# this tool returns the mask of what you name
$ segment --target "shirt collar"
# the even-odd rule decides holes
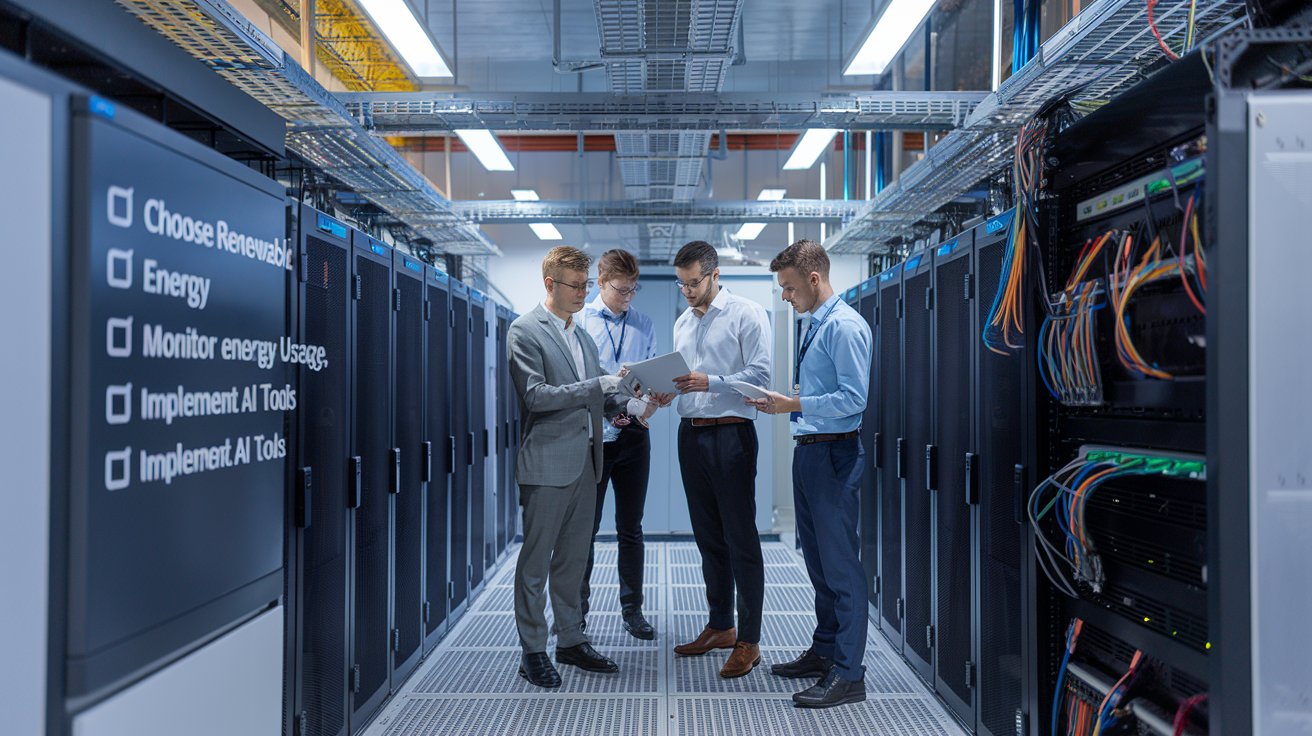
[[[546,312],[549,319],[558,329],[567,334],[578,321],[571,320],[569,326],[566,325],[566,321],[558,316],[548,308],[544,301],[543,307]]]
[[[830,308],[834,306],[835,302],[839,301],[840,296],[836,291],[832,296],[812,311],[811,315],[814,319],[818,319],[829,312]]]
[[[721,285],[717,294],[707,311],[709,312],[711,308],[712,308],[718,311],[723,311],[727,304],[729,297],[729,291],[725,286]]]
[[[610,320],[617,321],[622,318],[624,313],[614,313],[606,304],[599,293],[586,306],[588,310],[595,312],[602,317]]]

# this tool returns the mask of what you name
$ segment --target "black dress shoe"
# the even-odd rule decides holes
[[[861,702],[866,699],[866,695],[863,678],[855,681],[845,679],[839,676],[836,668],[831,668],[822,680],[815,685],[792,696],[796,706],[807,708],[826,708]]]
[[[640,610],[627,613],[623,615],[624,629],[634,637],[643,640],[653,640],[656,635],[655,629],[647,620]]]
[[[545,652],[539,653],[523,653],[521,661],[519,675],[535,686],[546,688],[556,688],[561,686],[561,678]]]
[[[833,664],[831,659],[815,654],[814,649],[808,649],[795,660],[785,663],[772,665],[771,673],[776,676],[791,678],[810,678],[818,680],[823,678],[827,675]]]
[[[617,664],[612,660],[598,653],[590,644],[586,642],[573,647],[563,648],[556,648],[556,661],[561,664],[570,664],[590,672],[607,673],[617,673],[619,669]]]

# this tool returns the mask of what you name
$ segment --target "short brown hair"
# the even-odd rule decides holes
[[[830,261],[826,251],[822,246],[814,241],[804,239],[796,242],[784,249],[771,261],[769,269],[772,273],[776,273],[786,268],[794,268],[804,277],[808,277],[812,273],[818,273],[826,282],[829,277]]]
[[[579,249],[569,246],[559,246],[551,249],[545,257],[542,263],[543,278],[554,278],[561,270],[588,272],[591,264],[591,258]]]
[[[614,278],[624,278],[636,280],[639,276],[639,265],[637,260],[630,252],[620,249],[611,249],[601,255],[598,261],[598,279],[607,280]]]
[[[702,275],[709,274],[718,267],[718,254],[715,247],[704,241],[697,240],[687,243],[677,253],[673,263],[676,268],[686,268],[699,263]]]

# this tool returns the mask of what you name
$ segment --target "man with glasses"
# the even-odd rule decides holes
[[[692,370],[676,380],[679,413],[678,452],[682,479],[695,538],[701,557],[709,611],[708,624],[695,640],[673,648],[681,656],[701,655],[714,649],[734,649],[719,674],[725,678],[745,676],[759,663],[764,586],[763,555],[756,524],[755,484],[758,442],[753,422],[758,412],[727,384],[738,380],[760,387],[769,386],[771,370],[771,335],[767,312],[761,305],[721,288],[716,249],[702,240],[686,244],[675,257],[676,282],[690,308],[682,313],[674,325],[674,344]],[[737,589],[737,627],[733,624]]]
[[[613,483],[615,490],[615,523],[618,545],[619,600],[625,630],[639,640],[655,639],[655,629],[643,614],[644,545],[642,524],[649,479],[651,447],[647,421],[659,407],[672,402],[674,394],[629,399],[626,413],[619,415],[604,427],[604,462],[596,491],[596,510],[593,528],[594,541],[601,524],[607,487]],[[656,340],[652,319],[630,306],[640,288],[638,262],[632,254],[619,248],[602,253],[598,263],[598,295],[580,312],[580,322],[599,347],[601,368],[608,373],[620,374],[624,365],[648,360],[656,356]],[[581,606],[585,622],[589,610],[590,582],[595,552],[591,549],[582,584]]]
[[[618,392],[620,377],[602,374],[596,345],[572,317],[582,309],[589,289],[589,256],[572,247],[557,247],[548,252],[542,267],[546,301],[512,323],[508,333],[508,362],[523,418],[517,468],[523,517],[523,543],[516,563],[514,598],[516,622],[523,652],[519,674],[535,686],[557,688],[562,680],[545,652],[548,635],[544,591],[550,577],[550,592],[557,638],[556,661],[594,672],[617,673],[617,663],[593,650],[583,630],[580,591],[591,545],[591,529],[595,514],[596,486],[603,465],[602,418],[617,413],[626,404]]]

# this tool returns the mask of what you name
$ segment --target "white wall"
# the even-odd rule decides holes
[[[0,185],[0,217],[8,226],[13,243],[22,243],[23,257],[11,258],[0,278],[0,307],[8,349],[0,358],[0,467],[5,467],[5,509],[0,518],[0,585],[5,601],[0,607],[0,650],[5,653],[6,665],[0,673],[0,688],[6,703],[3,731],[16,734],[45,733],[47,619],[50,509],[51,328],[52,208],[52,103],[49,97],[0,78],[0,105],[7,111],[0,118],[0,158],[10,170],[23,175],[6,177]]]

